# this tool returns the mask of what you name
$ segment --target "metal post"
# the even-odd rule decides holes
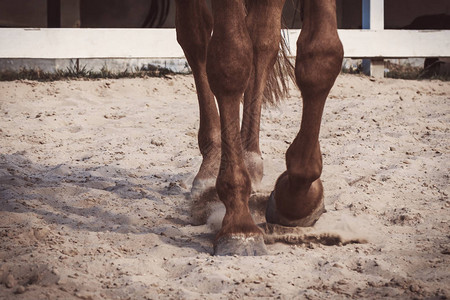
[[[376,30],[384,30],[384,0],[362,0],[362,23],[363,29]],[[368,75],[373,76],[377,78],[384,78],[384,60],[379,58],[379,59],[373,58],[375,59],[363,59],[363,72]]]

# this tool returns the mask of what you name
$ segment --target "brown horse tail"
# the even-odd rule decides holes
[[[295,82],[295,75],[294,66],[292,62],[289,58],[290,54],[289,49],[287,38],[283,33],[282,35],[278,56],[273,68],[268,77],[265,89],[263,95],[263,103],[266,105],[275,105],[281,101],[289,96],[289,82]]]

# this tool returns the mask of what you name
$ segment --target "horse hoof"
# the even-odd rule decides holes
[[[321,201],[317,207],[311,214],[303,218],[294,220],[288,219],[280,215],[277,209],[276,204],[275,195],[275,191],[273,191],[270,196],[267,204],[266,213],[266,222],[272,224],[276,224],[285,226],[290,227],[308,227],[313,226],[323,213],[326,212],[324,204],[324,200],[322,196]]]
[[[233,255],[246,256],[259,256],[268,254],[264,241],[263,235],[246,236],[242,235],[232,235],[230,236],[226,236],[219,238],[215,244],[214,249],[214,255],[221,256],[229,256]]]

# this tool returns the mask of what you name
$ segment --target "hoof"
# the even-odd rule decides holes
[[[233,235],[231,236],[226,236],[219,238],[215,244],[214,249],[214,255],[223,256],[239,255],[240,256],[259,256],[268,254],[264,241],[263,235],[246,236],[242,235]]]
[[[270,196],[267,204],[266,213],[266,222],[268,223],[281,225],[289,227],[308,227],[313,226],[323,213],[326,211],[324,205],[324,201],[323,196],[320,202],[316,209],[314,209],[312,213],[306,217],[300,219],[294,220],[289,219],[281,216],[277,209],[276,205],[275,196],[275,191],[273,191]]]

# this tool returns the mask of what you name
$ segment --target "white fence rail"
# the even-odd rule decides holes
[[[176,40],[176,34],[174,29],[73,29],[69,28],[53,29],[0,28],[0,58],[47,58],[51,59],[80,58],[154,58],[158,59],[183,58],[184,54]],[[358,58],[396,58],[419,57],[450,57],[450,30],[339,30],[339,34],[344,46],[345,57]],[[292,55],[296,54],[296,43],[300,30],[288,30],[285,34],[288,38]]]

